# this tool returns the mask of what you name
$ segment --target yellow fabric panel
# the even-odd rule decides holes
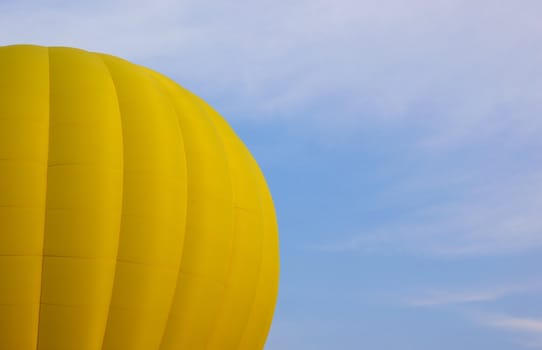
[[[253,303],[249,320],[245,328],[242,339],[237,350],[259,350],[264,348],[265,341],[270,328],[277,299],[279,282],[279,251],[278,230],[274,207],[271,195],[263,175],[259,169],[255,161],[253,161],[262,193],[264,218],[263,223],[264,227],[263,234],[263,244],[262,261],[256,296]]]
[[[272,199],[260,169],[244,145],[218,113],[196,96],[154,71],[111,56],[67,48],[44,48],[33,45],[0,48],[0,285],[11,288],[0,288],[0,348],[28,350],[241,350],[262,349],[270,327],[277,295],[279,266],[277,228]]]
[[[0,47],[0,287],[0,349],[36,350],[42,262],[43,232],[45,212],[49,118],[49,68],[47,48],[27,46]]]
[[[84,51],[65,48],[50,48],[50,121],[49,166],[47,184],[47,202],[38,346],[38,350],[100,350],[106,323],[114,275],[119,233],[122,195],[122,135],[119,111],[114,87],[106,67],[99,58]]]
[[[103,350],[158,350],[164,332],[176,285],[183,248],[186,211],[187,189],[186,167],[183,142],[176,113],[168,98],[160,90],[152,77],[144,69],[114,57],[102,56],[115,83],[122,117],[124,148],[124,198],[117,268],[106,334],[103,346]]]
[[[225,296],[221,303],[221,311],[215,323],[213,332],[207,343],[207,349],[220,350],[232,350],[237,349],[245,326],[248,320],[255,294],[260,271],[262,252],[263,228],[263,211],[258,178],[246,148],[227,124],[212,108],[200,100],[202,107],[212,119],[220,134],[226,147],[233,187],[235,213],[234,218],[234,243],[229,275],[226,285],[226,291]]]
[[[184,138],[187,165],[188,199],[185,245],[176,292],[169,319],[162,341],[161,349],[204,349],[212,330],[216,318],[220,310],[220,304],[225,292],[225,285],[228,276],[233,246],[233,209],[232,186],[224,146],[212,121],[204,112],[191,94],[159,75],[154,74],[157,81],[169,95],[176,108],[182,133]]]

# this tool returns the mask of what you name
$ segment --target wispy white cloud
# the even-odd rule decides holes
[[[426,254],[445,257],[454,257],[520,253],[529,251],[542,249],[542,222],[540,218],[540,208],[542,208],[542,185],[540,181],[542,174],[539,170],[511,175],[487,174],[469,184],[459,186],[457,198],[435,203],[424,204],[416,208],[403,211],[401,217],[388,222],[382,221],[358,234],[329,242],[321,242],[309,248],[328,252],[356,252],[388,254],[401,253]],[[408,200],[408,193],[401,193],[388,200]],[[425,194],[426,190],[417,188],[411,195]],[[436,192],[446,191],[441,188],[436,188]],[[492,181],[484,176],[494,176]],[[425,180],[431,176],[424,176]]]
[[[417,307],[437,307],[468,304],[488,302],[493,302],[506,297],[523,293],[534,290],[532,286],[522,286],[518,287],[508,287],[484,288],[455,291],[445,290],[431,290],[420,293],[420,295],[408,299],[406,303],[408,306]]]
[[[507,316],[501,316],[499,317],[493,317],[488,320],[488,324],[494,327],[501,328],[513,331],[525,332],[530,333],[534,333],[542,335],[542,319],[524,318],[515,317]]]
[[[517,334],[516,339],[517,344],[523,348],[542,349],[542,318],[520,317],[510,315],[494,314],[482,314],[477,317],[478,322],[485,326],[507,331],[513,334]]]
[[[161,0],[151,2],[115,0],[110,2],[104,1],[87,2],[81,1],[53,1],[49,2],[31,1],[9,1],[0,3],[0,43],[6,44],[27,43],[64,46],[74,46],[93,51],[100,51],[129,57],[133,59],[165,54],[183,43],[192,41],[195,37],[189,25],[180,26],[176,25],[176,20],[183,20],[183,13],[180,6],[173,1]]]
[[[538,13],[542,12],[542,3],[532,0],[496,5],[490,0],[462,1],[387,0],[381,1],[325,0],[263,1],[214,1],[174,0],[138,1],[117,0],[113,1],[3,1],[0,5],[0,43],[28,42],[52,45],[72,45],[98,51],[106,51],[152,65],[220,102],[228,114],[267,118],[280,117],[319,127],[327,132],[339,128],[341,132],[382,123],[406,124],[427,130],[423,143],[432,147],[452,144],[504,132],[535,136],[541,125],[540,118],[535,118],[542,110],[542,81],[538,79],[542,47],[539,40],[542,34]]]

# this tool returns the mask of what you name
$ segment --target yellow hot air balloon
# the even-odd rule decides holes
[[[159,73],[115,57],[69,48],[20,45],[0,48],[0,348],[7,350],[249,350],[262,349],[271,323],[278,287],[278,235],[272,200],[263,176],[249,152],[224,120],[202,100]]]

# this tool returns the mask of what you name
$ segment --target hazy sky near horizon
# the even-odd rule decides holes
[[[264,169],[275,200],[281,236],[281,286],[275,319],[266,350],[330,349],[479,350],[542,349],[542,136],[542,3],[538,0],[357,0],[226,1],[198,0],[31,1],[0,0],[0,45],[22,43],[68,46],[115,54],[165,73],[209,102],[231,123]]]

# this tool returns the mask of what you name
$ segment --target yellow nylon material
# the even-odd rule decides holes
[[[258,181],[263,194],[263,208],[264,216],[263,239],[262,264],[260,270],[256,296],[253,303],[249,320],[243,334],[238,350],[244,350],[263,349],[271,324],[278,294],[279,278],[279,243],[277,234],[278,230],[272,198],[262,173],[258,168],[257,175]],[[254,167],[258,167],[257,166],[253,160]]]
[[[229,171],[227,158],[224,146],[210,117],[206,115],[196,100],[186,91],[176,88],[160,77],[156,77],[170,95],[178,110],[179,123],[185,139],[185,149],[187,162],[188,188],[188,197],[187,220],[184,251],[177,283],[177,288],[168,323],[160,349],[166,350],[181,349],[204,349],[213,327],[214,322],[220,311],[220,304],[224,295],[234,241],[232,186]]]
[[[152,78],[141,68],[112,57],[104,57],[116,87],[121,110],[124,140],[124,195],[121,231],[117,267],[107,329],[103,349],[158,349],[168,317],[176,284],[183,246],[186,208],[186,173],[183,143],[175,112],[169,101],[156,87]]]
[[[272,199],[262,174],[249,152],[225,121],[205,102],[158,73],[114,57],[70,48],[22,46],[0,47],[0,286],[0,348],[27,350],[209,350],[262,350],[270,327],[278,290],[278,235]]]
[[[40,298],[46,190],[49,124],[49,68],[47,48],[22,46],[16,49],[9,47],[0,47],[0,287],[0,349],[36,349]]]
[[[263,234],[254,234],[254,232],[263,232],[263,210],[259,184],[255,170],[252,166],[249,153],[222,118],[208,106],[201,102],[204,108],[213,120],[226,146],[234,188],[234,222],[235,236],[234,253],[230,262],[230,269],[226,295],[222,301],[222,308],[214,327],[214,332],[208,340],[208,349],[237,349],[249,315],[255,295],[262,258],[262,248]]]
[[[38,346],[38,350],[94,350],[100,348],[107,320],[115,269],[120,225],[122,197],[122,135],[119,109],[114,87],[105,64],[96,56],[77,50],[62,48],[49,48],[50,70],[50,131],[44,249]]]

